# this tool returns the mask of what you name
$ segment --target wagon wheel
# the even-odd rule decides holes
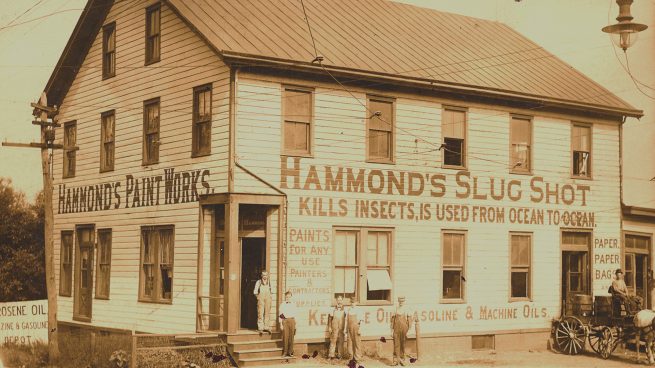
[[[584,350],[586,338],[586,330],[583,324],[577,317],[568,316],[561,320],[556,329],[555,334],[555,340],[559,350],[569,355],[576,355]]]
[[[598,354],[604,359],[608,359],[617,346],[618,344],[618,336],[611,328],[607,327],[603,327],[600,332],[599,345],[598,343],[599,349]]]
[[[595,327],[590,330],[588,337],[589,344],[592,350],[596,353],[600,355],[601,353],[601,343],[603,339],[603,334],[604,328],[595,328]]]

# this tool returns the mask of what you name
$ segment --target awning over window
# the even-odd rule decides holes
[[[370,291],[381,290],[392,290],[392,285],[389,273],[389,271],[385,269],[369,269],[367,272],[368,284],[368,288]]]

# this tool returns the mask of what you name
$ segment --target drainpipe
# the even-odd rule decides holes
[[[229,104],[229,129],[228,172],[228,193],[234,193],[234,180],[235,172],[234,174],[236,151],[236,111],[237,103],[236,105],[237,98],[236,98],[238,79],[238,75],[239,67],[230,67],[230,81]]]

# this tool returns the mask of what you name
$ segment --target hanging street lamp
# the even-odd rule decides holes
[[[602,28],[602,31],[610,34],[615,45],[619,47],[625,51],[637,41],[638,33],[648,28],[648,25],[631,22],[633,18],[630,12],[630,7],[634,0],[615,0],[619,7],[619,14],[616,19],[619,23],[611,25]]]

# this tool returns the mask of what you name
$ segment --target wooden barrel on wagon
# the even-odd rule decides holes
[[[598,317],[610,317],[612,313],[612,296],[594,296],[594,305],[595,315]]]
[[[572,298],[572,311],[574,316],[583,317],[590,317],[593,312],[593,298],[591,295],[581,294],[575,294]]]

